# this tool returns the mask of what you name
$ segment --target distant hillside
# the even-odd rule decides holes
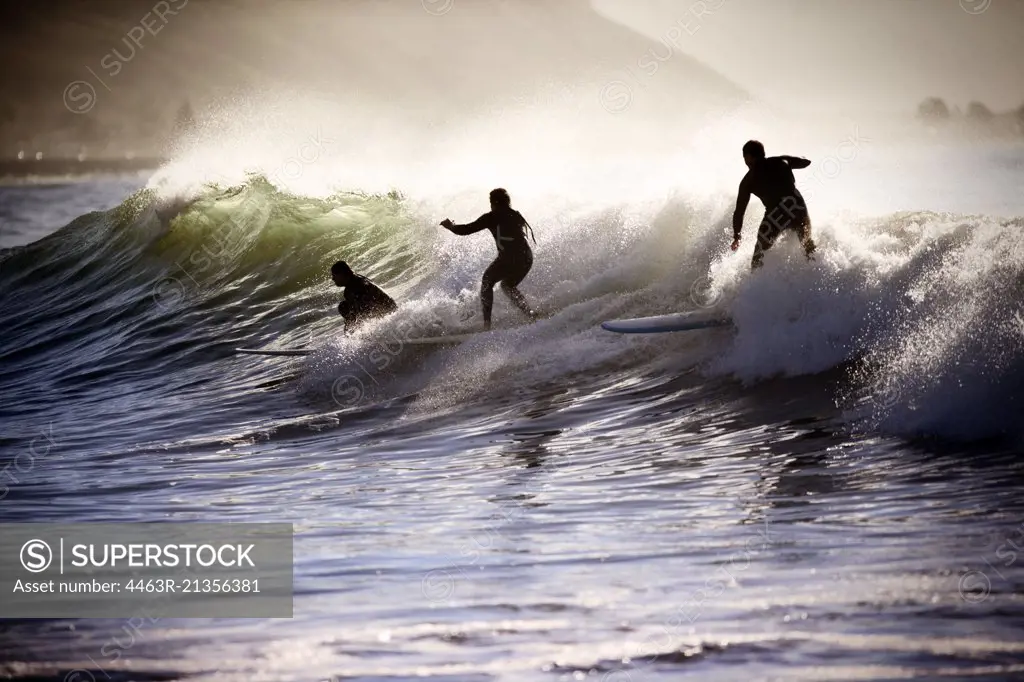
[[[233,97],[284,90],[314,94],[327,100],[368,102],[419,122],[451,123],[472,110],[498,110],[543,93],[557,97],[584,117],[615,116],[618,123],[639,125],[653,117],[680,123],[709,109],[747,100],[747,93],[696,60],[677,53],[659,62],[649,55],[666,55],[666,47],[595,14],[586,0],[361,0],[343,3],[330,0],[225,2],[206,0],[170,0],[166,2],[32,0],[10,14],[10,39],[0,44],[0,58],[19,67],[4,69],[0,79],[5,92],[17,94],[0,105],[0,155],[7,156],[21,150],[61,156],[89,155],[158,154],[171,136],[178,107],[189,100],[201,119],[204,106]]]

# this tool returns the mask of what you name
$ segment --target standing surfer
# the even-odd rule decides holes
[[[440,224],[455,234],[462,236],[470,235],[486,229],[491,231],[498,249],[498,256],[484,272],[481,287],[481,302],[485,329],[490,330],[494,286],[500,281],[502,289],[516,307],[533,320],[537,319],[536,313],[532,310],[518,287],[531,269],[533,262],[533,254],[527,239],[527,229],[532,233],[532,228],[522,215],[511,207],[510,196],[505,189],[498,188],[490,192],[491,211],[483,215],[472,223],[465,225],[454,224],[450,219],[446,219]]]
[[[354,273],[345,261],[338,261],[332,267],[331,272],[334,283],[339,287],[345,287],[344,298],[338,306],[338,310],[345,320],[345,333],[350,334],[366,321],[386,316],[397,311],[397,305],[391,297],[366,277]]]
[[[751,139],[742,148],[744,160],[749,169],[740,184],[733,220],[734,240],[731,247],[734,252],[740,244],[744,214],[752,194],[758,197],[765,206],[765,213],[758,232],[758,237],[751,264],[752,270],[762,266],[765,251],[769,250],[783,231],[789,229],[796,231],[804,248],[807,258],[811,259],[816,247],[811,236],[811,223],[804,198],[796,187],[792,169],[802,169],[810,166],[810,161],[801,157],[781,156],[766,158],[763,143]]]

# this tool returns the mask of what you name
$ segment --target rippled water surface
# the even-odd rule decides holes
[[[475,314],[475,278],[491,256],[491,245],[417,238],[432,219],[402,197],[350,195],[313,199],[275,192],[256,179],[232,189],[208,188],[193,203],[136,190],[129,180],[92,179],[73,190],[79,218],[60,230],[35,209],[39,187],[0,187],[5,214],[37,217],[4,234],[0,279],[0,385],[4,426],[0,457],[11,477],[0,510],[2,521],[253,521],[293,523],[296,533],[294,618],[273,620],[148,621],[128,636],[123,621],[7,621],[0,635],[0,671],[14,679],[111,680],[648,680],[1011,679],[1024,674],[1020,411],[1021,347],[1019,218],[924,212],[851,221],[829,216],[818,223],[822,257],[811,266],[781,245],[761,273],[746,275],[746,258],[701,260],[718,228],[678,230],[693,208],[665,206],[626,229],[621,215],[581,213],[565,226],[538,217],[538,265],[524,289],[552,316],[522,328],[499,297],[496,332],[457,346],[425,350],[401,343],[409,329],[464,324]],[[343,339],[332,313],[338,297],[323,276],[332,261],[368,253],[362,268],[406,303],[402,313],[364,338]],[[596,326],[603,319],[694,307],[695,281],[731,311],[736,327],[682,335],[619,337]],[[253,358],[233,354],[239,346],[312,347],[309,358]]]

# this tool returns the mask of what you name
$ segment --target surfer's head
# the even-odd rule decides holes
[[[506,189],[498,188],[491,191],[489,197],[492,210],[507,209],[511,208],[511,199]]]
[[[742,148],[744,160],[748,168],[753,168],[754,165],[765,158],[765,150],[763,145],[760,141],[754,140],[749,140]]]
[[[338,287],[345,287],[354,275],[354,274],[350,267],[343,261],[338,261],[331,267],[331,274],[334,282]]]

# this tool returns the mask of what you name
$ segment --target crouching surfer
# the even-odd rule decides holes
[[[464,225],[457,225],[447,218],[440,225],[457,235],[466,236],[487,229],[493,234],[499,255],[483,273],[481,288],[481,304],[485,329],[490,330],[491,324],[494,286],[500,282],[502,290],[516,307],[532,320],[537,320],[537,315],[531,308],[518,287],[533,266],[533,254],[527,239],[527,229],[532,234],[532,228],[522,215],[511,207],[510,196],[506,190],[499,188],[490,193],[491,210],[472,223]]]
[[[338,307],[338,311],[345,320],[345,333],[350,334],[367,321],[389,315],[397,311],[397,305],[391,297],[366,277],[354,273],[345,261],[339,261],[332,266],[331,273],[334,283],[339,287],[345,287],[344,297]]]

